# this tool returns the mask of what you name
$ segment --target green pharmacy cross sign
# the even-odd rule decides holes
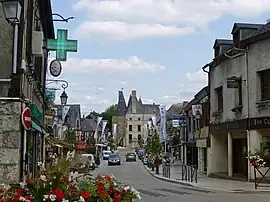
[[[57,39],[48,39],[47,42],[47,49],[52,51],[56,51],[56,60],[61,61],[66,61],[67,59],[67,52],[77,52],[77,40],[68,40],[67,38],[68,34],[68,30],[58,29],[57,32]]]

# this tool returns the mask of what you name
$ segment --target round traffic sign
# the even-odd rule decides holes
[[[21,117],[22,120],[22,124],[26,130],[29,130],[31,127],[31,113],[30,108],[26,107],[23,111]]]

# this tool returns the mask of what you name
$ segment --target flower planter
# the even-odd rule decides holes
[[[125,186],[116,181],[116,180],[113,176],[103,175],[95,177],[88,174],[75,175],[75,177],[69,177],[70,163],[68,160],[63,159],[57,161],[57,163],[53,164],[49,169],[41,171],[41,175],[34,179],[29,179],[26,183],[22,183],[16,187],[4,186],[0,187],[0,202],[16,202],[21,201],[30,202],[39,202],[43,201],[48,202],[53,201],[58,202],[77,201],[94,202],[98,201],[126,202],[130,202],[134,199],[140,199],[139,192],[130,186]]]

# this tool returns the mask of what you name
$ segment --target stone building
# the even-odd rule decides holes
[[[209,112],[210,108],[209,104],[209,87],[207,86],[202,88],[186,106],[185,109],[186,122],[186,126],[183,151],[184,155],[183,158],[183,162],[186,164],[191,165],[197,168],[200,173],[207,173],[207,168],[209,157]]]
[[[7,22],[4,16],[2,8],[0,4],[0,46],[2,50],[0,53],[0,62],[1,66],[0,71],[0,182],[11,183],[18,183],[27,172],[31,175],[35,174],[38,161],[43,161],[43,144],[45,131],[43,122],[44,120],[43,113],[46,103],[44,102],[45,98],[45,83],[48,52],[43,45],[43,41],[49,38],[54,39],[54,30],[50,0],[29,0],[24,2],[19,25],[18,38],[18,56],[17,65],[14,72],[12,67],[13,49],[13,26]],[[31,124],[33,130],[24,130],[21,123],[21,114],[25,107],[31,108],[32,119]],[[28,141],[26,145],[22,144],[24,138]],[[24,158],[28,155],[28,161]],[[26,154],[21,153],[26,150]]]
[[[208,169],[208,174],[219,176],[222,175],[231,178],[239,178],[249,180],[254,180],[254,173],[251,166],[246,157],[255,150],[264,150],[270,148],[270,112],[269,108],[270,98],[270,59],[269,55],[270,45],[270,23],[264,24],[251,24],[235,23],[232,30],[232,40],[216,39],[214,47],[214,60],[203,68],[209,67],[210,101],[210,126],[211,142],[210,155]]]
[[[143,104],[141,98],[138,99],[136,94],[136,90],[133,90],[129,98],[127,106],[125,106],[124,96],[122,91],[119,91],[119,98],[117,107],[117,113],[120,115],[114,119],[117,120],[118,125],[117,130],[123,132],[121,133],[122,135],[124,130],[123,146],[127,147],[132,148],[138,146],[138,141],[143,138],[143,126],[148,123],[149,119],[151,119],[152,116],[156,115],[159,111],[159,105],[154,104],[156,103],[150,104]],[[118,132],[117,136],[120,133]]]

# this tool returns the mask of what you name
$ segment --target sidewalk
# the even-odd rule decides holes
[[[190,182],[182,181],[182,167],[180,163],[175,162],[175,164],[170,167],[170,178],[166,178],[162,176],[162,165],[160,168],[160,174],[158,175],[146,166],[145,167],[146,170],[153,176],[161,180],[173,183],[181,184],[184,185],[207,190],[212,191],[217,191],[239,193],[255,193],[266,192],[270,194],[270,185],[268,184],[269,187],[259,187],[258,186],[257,191],[254,187],[254,182],[246,182],[231,180],[227,180],[207,177],[206,175],[200,174],[198,172],[198,182]],[[265,185],[267,186],[267,184],[264,184]]]

